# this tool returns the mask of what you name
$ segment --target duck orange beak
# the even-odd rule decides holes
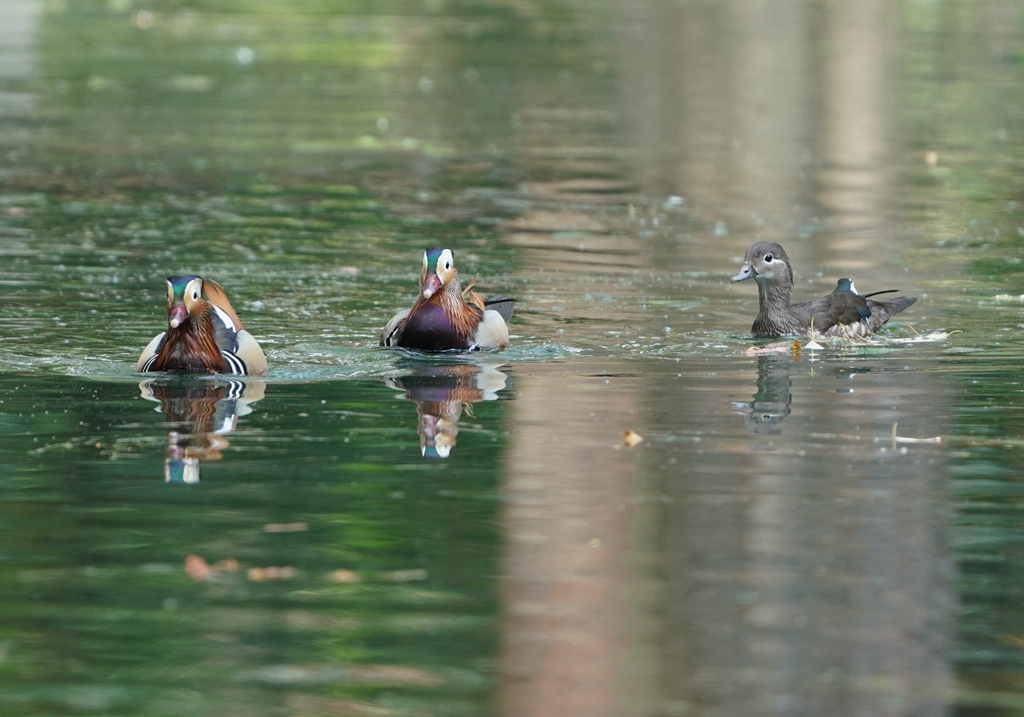
[[[427,274],[422,283],[421,292],[424,299],[428,299],[441,289],[441,281],[437,274]]]
[[[173,304],[168,311],[168,320],[170,328],[177,328],[188,316],[188,311],[184,304]]]

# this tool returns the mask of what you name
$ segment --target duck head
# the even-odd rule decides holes
[[[423,299],[429,299],[444,287],[457,280],[458,274],[454,264],[453,252],[449,249],[441,247],[428,248],[424,253],[421,274],[421,284],[420,288]]]
[[[847,292],[851,292],[854,294],[859,294],[852,279],[851,278],[843,277],[838,280],[837,285],[833,292],[833,295],[838,296]]]
[[[174,329],[181,325],[187,318],[194,316],[202,305],[203,281],[200,277],[193,275],[169,276],[167,280],[168,290],[168,323],[170,328]]]
[[[753,278],[760,284],[769,284],[776,283],[793,285],[793,274],[789,259],[782,246],[776,243],[768,242],[758,242],[749,247],[744,258],[744,263],[739,273],[730,278],[733,283]]]

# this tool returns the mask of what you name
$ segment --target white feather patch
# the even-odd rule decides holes
[[[473,338],[473,348],[486,349],[502,349],[507,347],[509,343],[508,327],[501,315],[495,310],[486,310]]]

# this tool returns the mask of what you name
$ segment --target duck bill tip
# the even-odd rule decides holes
[[[178,327],[188,316],[188,312],[185,306],[181,304],[176,304],[171,306],[168,312],[168,325],[173,329]]]
[[[428,274],[423,281],[421,288],[421,292],[424,299],[430,299],[441,287],[441,282],[439,277],[435,274]]]

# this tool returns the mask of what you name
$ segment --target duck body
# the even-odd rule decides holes
[[[741,271],[730,279],[734,283],[752,278],[757,282],[759,297],[759,312],[752,325],[752,334],[760,339],[790,335],[807,335],[827,337],[861,337],[877,331],[892,317],[916,302],[916,297],[897,297],[884,301],[869,298],[882,294],[893,293],[897,290],[886,290],[863,295],[858,294],[852,280],[846,278],[840,279],[832,293],[818,299],[792,304],[790,300],[793,286],[793,273],[789,258],[782,246],[771,242],[758,242],[748,248]]]
[[[454,263],[452,250],[442,247],[434,247],[424,252],[420,281],[420,291],[412,307],[396,314],[382,330],[379,342],[381,346],[396,346],[430,352],[453,351],[490,350],[507,348],[509,341],[508,324],[513,308],[513,300],[498,296],[486,301],[480,294],[471,290],[475,280],[464,289]]]
[[[216,373],[239,375],[265,375],[267,370],[266,356],[256,340],[243,326],[219,283],[193,275],[168,276],[168,329],[152,339],[140,356],[136,368],[138,372]]]
[[[450,319],[445,306],[437,302],[433,303],[425,302],[418,310],[407,315],[403,325],[398,345],[433,352],[455,349],[468,350],[473,344],[472,338],[469,334],[470,326],[459,326]],[[476,319],[480,312],[474,311],[470,319]]]

